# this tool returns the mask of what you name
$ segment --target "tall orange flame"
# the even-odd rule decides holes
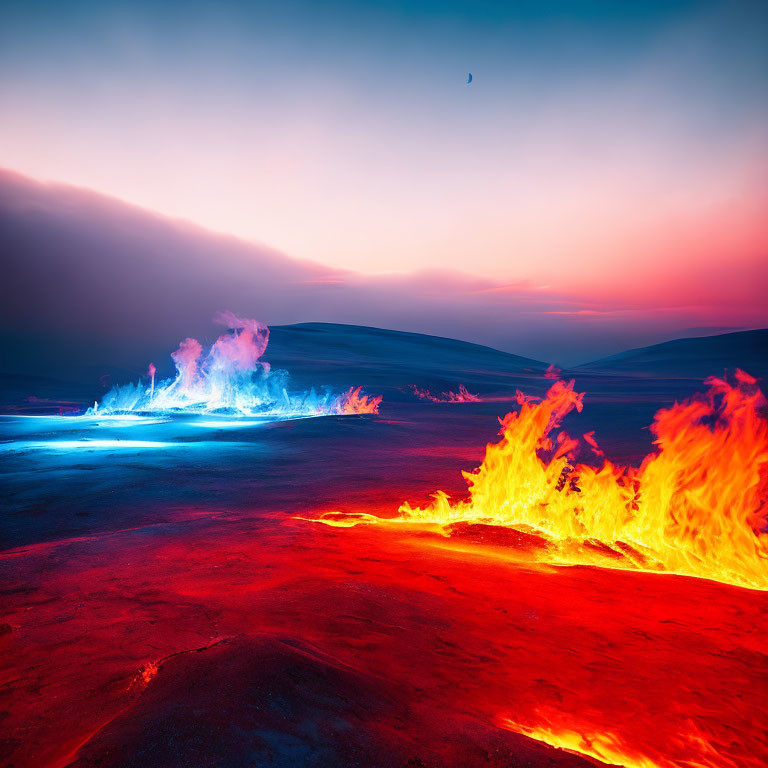
[[[343,414],[374,414],[378,413],[379,406],[382,400],[382,396],[369,396],[361,394],[362,387],[352,387],[339,397],[339,412]]]
[[[578,443],[562,431],[554,436],[564,416],[574,409],[581,411],[583,394],[573,391],[573,383],[555,382],[541,403],[518,393],[519,410],[502,419],[502,440],[487,446],[484,462],[476,471],[464,474],[469,486],[469,499],[453,502],[441,491],[427,508],[400,507],[398,521],[436,523],[446,529],[458,522],[482,523],[533,532],[544,537],[552,545],[545,556],[554,563],[595,563],[593,544],[607,546],[622,558],[615,565],[686,574],[759,589],[768,589],[768,423],[759,410],[766,403],[753,378],[738,370],[735,385],[714,377],[707,381],[708,391],[658,412],[652,425],[657,451],[647,456],[639,469],[620,467],[606,459],[600,468],[571,463],[569,456]],[[597,446],[591,432],[588,443]]]
[[[470,392],[464,384],[459,384],[458,392],[450,391],[435,394],[429,390],[420,388],[415,385],[410,385],[410,389],[419,399],[426,400],[437,403],[453,403],[482,402],[482,398],[478,395]]]

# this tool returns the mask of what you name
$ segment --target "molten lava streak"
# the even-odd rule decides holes
[[[753,378],[737,370],[735,384],[710,377],[707,392],[657,412],[652,428],[657,450],[646,457],[639,468],[617,466],[605,458],[599,469],[570,460],[579,442],[558,428],[568,412],[582,410],[583,393],[574,392],[573,383],[555,382],[541,403],[518,393],[519,411],[510,413],[502,420],[502,440],[487,446],[485,458],[478,470],[464,474],[469,487],[469,498],[454,502],[441,490],[434,494],[434,501],[424,509],[405,503],[391,522],[431,525],[449,537],[458,524],[473,523],[511,528],[543,538],[545,545],[536,557],[556,564],[583,564],[684,574],[755,589],[768,589],[768,423],[759,411],[766,403]],[[321,520],[338,526],[343,520],[331,512]],[[587,434],[587,443],[598,452],[592,433]],[[345,523],[370,522],[365,516]]]

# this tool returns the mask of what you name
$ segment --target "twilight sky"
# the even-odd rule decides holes
[[[520,2],[280,2],[5,2],[0,8],[0,165],[30,176],[82,186],[327,266],[373,274],[425,270],[459,270],[501,284],[497,291],[569,294],[574,300],[554,311],[591,321],[620,312],[685,312],[684,325],[768,324],[764,302],[768,240],[764,214],[768,207],[768,4],[761,2],[622,1]]]

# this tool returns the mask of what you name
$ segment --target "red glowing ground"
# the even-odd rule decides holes
[[[460,539],[447,548],[444,538],[364,527],[341,529],[290,519],[279,512],[251,520],[206,515],[204,510],[187,510],[183,537],[173,524],[27,548],[4,554],[6,615],[14,630],[0,638],[6,766],[218,765],[283,765],[275,757],[295,753],[295,764],[425,766],[580,766],[588,761],[498,727],[504,717],[529,726],[555,716],[581,732],[619,734],[627,749],[662,765],[762,766],[766,758],[765,665],[768,595],[691,578],[582,568],[555,568],[518,564],[493,555],[483,544]]]

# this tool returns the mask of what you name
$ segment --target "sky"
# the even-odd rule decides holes
[[[768,240],[764,216],[768,201],[768,5],[763,2],[536,0],[529,2],[187,2],[6,2],[0,9],[0,166],[34,177],[80,186],[336,269],[370,274],[455,271],[496,283],[495,294],[569,294],[569,304],[551,310],[584,322],[610,321],[616,312],[681,312],[680,325],[735,326],[768,324],[764,302]]]

